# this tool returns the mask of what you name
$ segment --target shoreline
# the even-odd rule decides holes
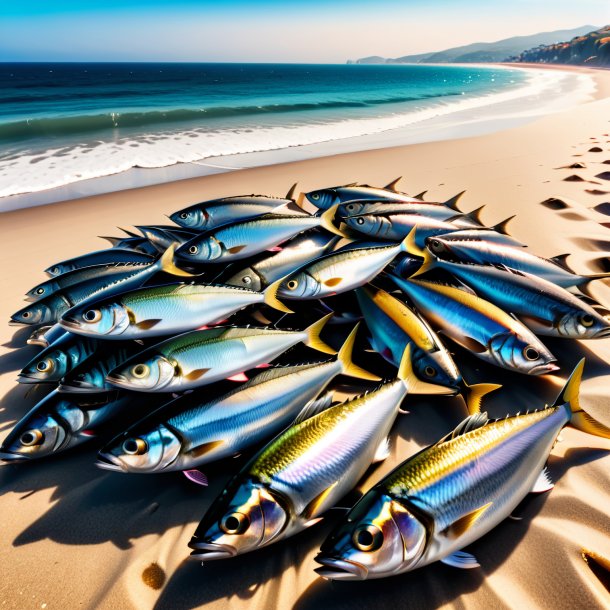
[[[385,117],[386,127],[375,126],[360,134],[335,137],[325,140],[257,151],[213,156],[151,168],[134,167],[105,175],[71,182],[57,187],[7,196],[0,198],[0,211],[4,212],[27,207],[45,205],[113,192],[257,167],[355,152],[465,137],[471,137],[511,128],[535,119],[540,115],[559,111],[598,96],[599,86],[595,81],[594,70],[562,70],[573,79],[569,83],[549,80],[544,84],[536,83],[536,72],[544,73],[535,66],[527,66],[530,77],[518,88],[466,99],[446,106],[441,105],[407,113],[401,118]],[[512,69],[512,64],[449,64],[459,67],[476,67]]]

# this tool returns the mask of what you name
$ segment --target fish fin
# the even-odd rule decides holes
[[[421,254],[417,256],[423,257],[423,261],[421,265],[409,278],[413,278],[422,275],[427,272],[434,267],[438,259],[432,254],[428,248],[424,248],[423,250],[420,250]]]
[[[527,326],[536,326],[548,329],[554,328],[552,322],[536,316],[527,314],[520,314],[517,319],[523,323]]]
[[[341,282],[343,278],[338,277],[334,277],[327,280],[323,282],[323,284],[329,287],[333,287],[337,285]]]
[[[352,362],[353,349],[360,323],[358,323],[351,332],[338,352],[337,357],[342,366],[342,373],[352,377],[374,381],[380,381],[380,377],[368,372]]]
[[[133,232],[128,230],[121,227],[116,227],[120,230],[127,234],[128,236],[133,237],[142,237],[136,233]]]
[[[185,477],[192,482],[202,486],[208,486],[208,481],[207,476],[203,473],[196,469],[182,471]]]
[[[315,515],[319,513],[322,506],[324,502],[328,497],[329,495],[337,485],[339,483],[335,482],[327,488],[325,489],[312,500],[307,504],[302,513],[302,516],[308,519],[312,519]]]
[[[460,200],[463,195],[464,195],[465,191],[463,191],[455,195],[443,203],[445,206],[457,212],[461,212],[461,211],[457,206],[458,201]]]
[[[333,224],[338,208],[340,204],[335,204],[319,216],[320,218],[321,226],[328,231],[342,237],[349,237],[347,235]]]
[[[544,493],[550,491],[554,486],[549,473],[545,466],[540,473],[532,489],[531,488],[531,493]]]
[[[176,266],[174,262],[174,255],[176,247],[176,243],[172,243],[166,250],[162,255],[160,259],[160,270],[166,273],[173,275],[180,276],[193,277],[195,274],[190,273],[183,270]]]
[[[518,516],[514,514],[512,514],[508,516],[508,520],[509,519],[513,521],[522,521],[523,519],[523,517]]]
[[[187,452],[186,454],[194,458],[198,458],[207,454],[216,448],[224,444],[224,440],[217,440],[204,443],[195,447]]]
[[[415,375],[412,364],[411,355],[411,343],[408,343],[403,353],[399,366],[397,377],[405,383],[409,393],[414,394],[436,395],[441,394],[445,395],[454,393],[453,389],[438,385],[428,383],[421,380]]]
[[[304,528],[308,528],[320,522],[325,518],[322,517],[317,517],[319,518],[315,518],[311,519],[304,524]]]
[[[294,183],[290,188],[287,193],[285,197],[285,199],[292,200],[294,200],[294,196],[298,183]]]
[[[441,532],[447,537],[453,539],[457,539],[470,529],[476,522],[491,506],[494,502],[490,502],[461,517]]]
[[[320,339],[320,334],[328,320],[333,317],[334,313],[332,312],[317,321],[306,329],[307,337],[304,342],[308,346],[319,351],[333,355],[338,353]]]
[[[383,186],[383,190],[387,190],[396,193],[398,192],[396,188],[398,183],[402,179],[402,175],[392,181],[384,187]]]
[[[471,569],[480,567],[479,563],[474,555],[461,551],[457,551],[439,561],[451,567],[462,569]]]
[[[464,380],[463,383],[463,397],[470,415],[480,413],[480,409],[482,398],[489,393],[501,388],[502,386],[498,384],[494,384],[482,383],[470,385]]]
[[[125,306],[125,310],[127,314],[128,320],[131,325],[135,325],[137,324],[136,320],[136,316],[132,309],[127,306]]]
[[[245,382],[249,380],[249,378],[244,374],[246,373],[242,372],[231,376],[227,378],[227,380],[237,382]]]
[[[152,328],[158,324],[163,320],[160,319],[147,319],[149,320],[144,320],[134,325],[139,329],[144,330],[146,330]]]
[[[603,273],[590,274],[583,276],[583,282],[581,283],[587,283],[593,280],[600,279],[605,279],[610,278],[610,272],[601,272]],[[584,288],[581,286],[579,286],[580,290],[584,292]],[[587,294],[586,291],[585,294]]]
[[[423,201],[424,199],[424,197],[428,191],[426,190],[425,190],[414,196],[415,199],[419,199]]]
[[[461,336],[457,338],[453,335],[449,336],[453,341],[457,343],[465,349],[474,353],[483,353],[487,351],[487,347],[475,339],[471,337],[467,336]]]
[[[511,235],[508,231],[508,225],[517,215],[512,215],[514,216],[509,217],[502,221],[489,228],[498,233],[505,235]]]
[[[466,418],[448,435],[439,441],[439,444],[454,439],[471,431],[485,426],[489,420],[486,412],[481,412],[470,415]]]
[[[205,368],[201,369],[195,369],[184,376],[184,378],[190,381],[194,381],[200,378],[207,373],[210,369],[208,368]]]
[[[296,425],[326,410],[331,407],[333,403],[334,391],[328,391],[320,397],[308,402],[294,420],[291,425]]]
[[[577,429],[590,434],[604,438],[610,439],[610,429],[596,420],[582,409],[579,402],[579,392],[585,360],[583,358],[576,366],[559,396],[557,398],[552,406],[557,408],[561,406],[565,408],[569,420],[569,424]]]
[[[271,283],[263,292],[263,296],[265,304],[277,310],[290,314],[295,313],[281,302],[277,297],[277,292],[284,280],[284,278],[281,278],[275,282]]]
[[[377,449],[373,459],[373,463],[378,463],[383,461],[390,456],[391,450],[390,438],[386,436],[382,441]]]
[[[484,205],[467,213],[464,213],[462,217],[470,220],[477,225],[482,227],[484,226],[480,218],[482,210],[486,207]]]
[[[230,248],[227,249],[227,253],[228,252],[231,254],[236,254],[240,252],[247,247],[245,246],[247,245],[237,245],[239,246],[234,246]]]
[[[424,250],[417,245],[416,240],[416,227],[412,228],[408,234],[401,243],[400,246],[402,251],[414,256],[420,257],[424,257]]]
[[[549,260],[559,266],[563,269],[572,273],[574,272],[567,263],[567,260],[571,253],[564,253],[566,254],[561,254],[550,258]]]
[[[301,191],[294,201],[297,206],[298,207],[302,210],[306,212],[307,212],[304,202],[305,198],[305,193]]]
[[[114,247],[125,238],[120,237],[104,236],[102,236],[100,234],[99,238],[109,241],[111,243],[112,247]]]
[[[144,341],[140,339],[134,339],[134,342],[138,344],[143,346],[144,345]]]

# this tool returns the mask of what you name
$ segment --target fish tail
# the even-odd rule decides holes
[[[563,389],[553,405],[553,407],[564,407],[570,425],[577,429],[590,434],[604,438],[610,439],[610,429],[596,420],[582,409],[579,402],[579,393],[585,359],[583,358],[576,366]]]
[[[480,408],[483,397],[497,389],[501,388],[502,386],[498,384],[493,384],[483,383],[470,385],[463,379],[462,386],[462,394],[468,410],[469,414],[472,415],[480,412]]]
[[[353,349],[355,342],[360,322],[358,322],[347,338],[337,355],[338,360],[342,366],[342,373],[349,376],[362,379],[374,381],[380,381],[381,378],[367,371],[355,364],[352,360]]]
[[[277,298],[277,292],[284,280],[284,277],[275,282],[271,283],[263,292],[264,303],[277,310],[290,314],[295,313],[290,309],[283,303]]]
[[[334,315],[333,311],[317,321],[305,330],[307,337],[304,342],[308,346],[319,351],[334,355],[338,353],[325,343],[320,337],[321,332],[327,322]]]
[[[585,284],[591,281],[599,279],[605,279],[610,278],[610,272],[601,272],[603,273],[591,274],[583,276],[583,283]]]
[[[330,232],[343,237],[347,237],[347,235],[333,224],[338,208],[340,204],[335,204],[327,210],[321,214],[320,218],[321,226]]]
[[[416,376],[412,366],[411,351],[411,343],[408,343],[404,351],[399,365],[398,378],[402,380],[410,394],[443,395],[447,395],[454,394],[455,390],[447,387],[428,383],[421,380]]]
[[[416,238],[416,233],[417,229],[415,227],[410,230],[408,234],[400,244],[401,251],[413,256],[422,257],[424,256],[425,250],[421,248],[417,245]]]
[[[420,267],[409,277],[413,278],[417,276],[422,275],[427,272],[435,266],[437,260],[435,256],[426,248],[421,251],[421,257],[424,259]]]
[[[163,254],[160,259],[160,270],[164,272],[172,275],[189,277],[193,277],[195,274],[190,273],[183,270],[177,267],[174,262],[174,255],[176,247],[176,243],[172,243]]]

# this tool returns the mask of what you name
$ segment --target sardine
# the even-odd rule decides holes
[[[90,253],[60,262],[48,267],[45,271],[49,276],[54,277],[73,270],[96,265],[106,265],[114,263],[121,263],[153,262],[155,258],[147,254],[126,249],[113,248],[95,251]]]

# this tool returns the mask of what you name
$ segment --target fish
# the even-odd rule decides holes
[[[294,238],[289,242],[278,252],[269,253],[265,258],[252,264],[236,273],[227,280],[226,284],[236,286],[242,286],[258,291],[264,290],[267,286],[292,273],[302,266],[333,250],[340,238],[334,235],[330,235],[326,232],[314,230]]]
[[[421,216],[439,221],[446,221],[463,215],[462,213],[448,207],[441,203],[427,202],[416,200],[406,203],[399,203],[370,200],[358,200],[340,204],[337,209],[336,218],[342,220],[347,218],[361,215],[378,214],[412,214]]]
[[[447,271],[471,288],[481,297],[493,303],[508,312],[514,314],[529,328],[536,334],[548,336],[578,339],[598,339],[610,336],[610,321],[581,299],[554,283],[526,272],[513,270],[509,268],[486,265],[455,263],[435,258],[427,249],[424,253],[424,263],[415,276],[434,268],[439,268]]]
[[[338,375],[347,375],[360,379],[381,380],[353,363],[352,354],[358,328],[357,324],[335,358],[328,361],[266,369],[242,385],[214,399],[197,392],[178,398],[144,419],[114,439],[100,451],[97,465],[101,468],[118,472],[151,473],[194,469],[213,461],[231,457],[275,436],[298,418],[306,416],[316,399]]]
[[[232,479],[204,516],[189,544],[192,558],[205,561],[227,558],[253,551],[293,535],[318,522],[326,511],[332,507],[355,486],[373,462],[385,459],[389,454],[388,435],[398,414],[402,401],[415,384],[423,383],[412,374],[408,347],[397,378],[364,395],[324,410],[290,427],[259,451]]]
[[[462,240],[445,240],[441,235],[426,239],[426,245],[432,254],[441,259],[480,264],[503,265],[510,268],[536,275],[565,288],[586,286],[592,280],[610,277],[610,272],[586,275],[578,275],[565,266],[565,256],[560,256],[553,259],[545,259],[537,256],[522,248],[518,248],[486,241]],[[413,248],[410,253],[414,254]]]
[[[302,331],[291,331],[266,328],[242,327],[217,327],[185,333],[169,339],[149,348],[110,372],[106,378],[109,383],[120,388],[146,392],[179,392],[227,378],[263,363],[269,362],[296,344],[301,342],[322,352],[334,354],[335,352],[320,339],[320,333],[326,322],[334,314],[330,313]]]
[[[462,392],[470,413],[479,411],[481,399],[485,395],[501,386],[494,384],[477,384],[469,385],[463,378],[451,356],[429,324],[414,310],[394,296],[383,290],[369,285],[356,290],[356,295],[367,326],[371,334],[371,347],[391,363],[397,367],[407,345],[411,345],[411,356],[413,369],[419,379],[446,387],[454,394]]]
[[[124,237],[98,236],[102,239],[105,239],[111,243],[112,248],[127,249],[144,253],[154,257],[158,254],[158,251],[149,240],[144,237],[133,234],[133,236]]]
[[[250,219],[270,213],[276,214],[293,202],[294,185],[285,198],[280,198],[257,195],[235,196],[211,200],[192,205],[177,211],[169,216],[170,220],[185,228],[198,231],[208,231],[227,224]]]
[[[67,272],[78,269],[95,265],[116,263],[123,262],[123,263],[150,262],[154,261],[154,257],[147,254],[129,249],[112,248],[92,252],[56,263],[45,269],[45,273],[51,277],[55,277]]]
[[[158,272],[162,271],[173,275],[190,276],[193,275],[178,268],[173,262],[175,246],[171,246],[154,264],[142,266],[132,266],[121,272],[114,274],[105,274],[100,277],[92,277],[77,284],[70,285],[54,292],[43,298],[21,309],[11,316],[11,324],[55,324],[62,315],[78,304],[91,299],[116,294],[141,285]]]
[[[36,345],[46,347],[67,333],[58,323],[51,326],[42,326],[36,329],[25,342],[29,345]]]
[[[334,217],[335,209],[331,208],[321,216],[293,215],[277,215],[271,214],[221,227],[212,231],[195,237],[178,248],[175,253],[178,259],[188,263],[224,262],[244,259],[273,247],[309,229],[322,227],[334,234],[343,235],[332,223]]]
[[[558,370],[556,359],[532,332],[520,322],[493,304],[471,293],[456,287],[418,280],[406,280],[391,274],[390,278],[410,300],[431,324],[445,335],[480,359],[505,369],[532,375],[540,375]]]
[[[351,247],[342,248],[320,258],[303,267],[283,281],[278,292],[279,298],[300,300],[311,299],[317,299],[345,292],[368,283],[373,279],[401,252],[405,252],[408,246],[406,238],[401,243],[392,245],[384,243],[356,243]]]
[[[100,394],[72,395],[63,394],[54,390],[33,407],[13,428],[0,447],[0,460],[8,462],[25,462],[58,454],[112,432],[124,425],[132,422],[153,406],[148,399],[145,403],[140,403],[131,396],[120,392]]]
[[[106,377],[110,371],[114,369],[130,358],[144,349],[142,345],[134,341],[118,343],[114,342],[109,345],[102,341],[95,351],[95,357],[86,358],[69,371],[61,378],[58,390],[64,393],[98,393],[117,390],[106,381]]]
[[[173,244],[180,245],[188,241],[198,234],[196,231],[188,231],[176,226],[160,225],[135,226],[152,246],[159,252],[163,252]]]
[[[88,300],[85,304],[71,308],[60,320],[60,324],[70,332],[107,339],[136,339],[184,333],[223,320],[247,306],[264,303],[285,313],[293,313],[276,298],[279,281],[260,292],[236,287],[219,285],[178,283],[140,288],[94,301]]]
[[[545,464],[562,428],[567,425],[603,438],[610,438],[610,429],[595,420],[580,407],[578,394],[584,363],[583,359],[575,368],[564,388],[552,405],[538,410],[491,421],[485,413],[472,415],[461,423],[452,433],[406,460],[365,494],[341,520],[325,541],[315,559],[321,566],[315,571],[324,578],[334,580],[360,580],[380,578],[415,570],[438,561],[459,568],[475,568],[479,566],[475,556],[461,550],[484,535],[509,516],[529,492],[546,492],[554,486],[545,468]]]
[[[98,340],[69,333],[65,333],[50,345],[35,356],[19,373],[18,382],[27,384],[42,383],[58,383],[67,373],[94,353],[99,347]]]

